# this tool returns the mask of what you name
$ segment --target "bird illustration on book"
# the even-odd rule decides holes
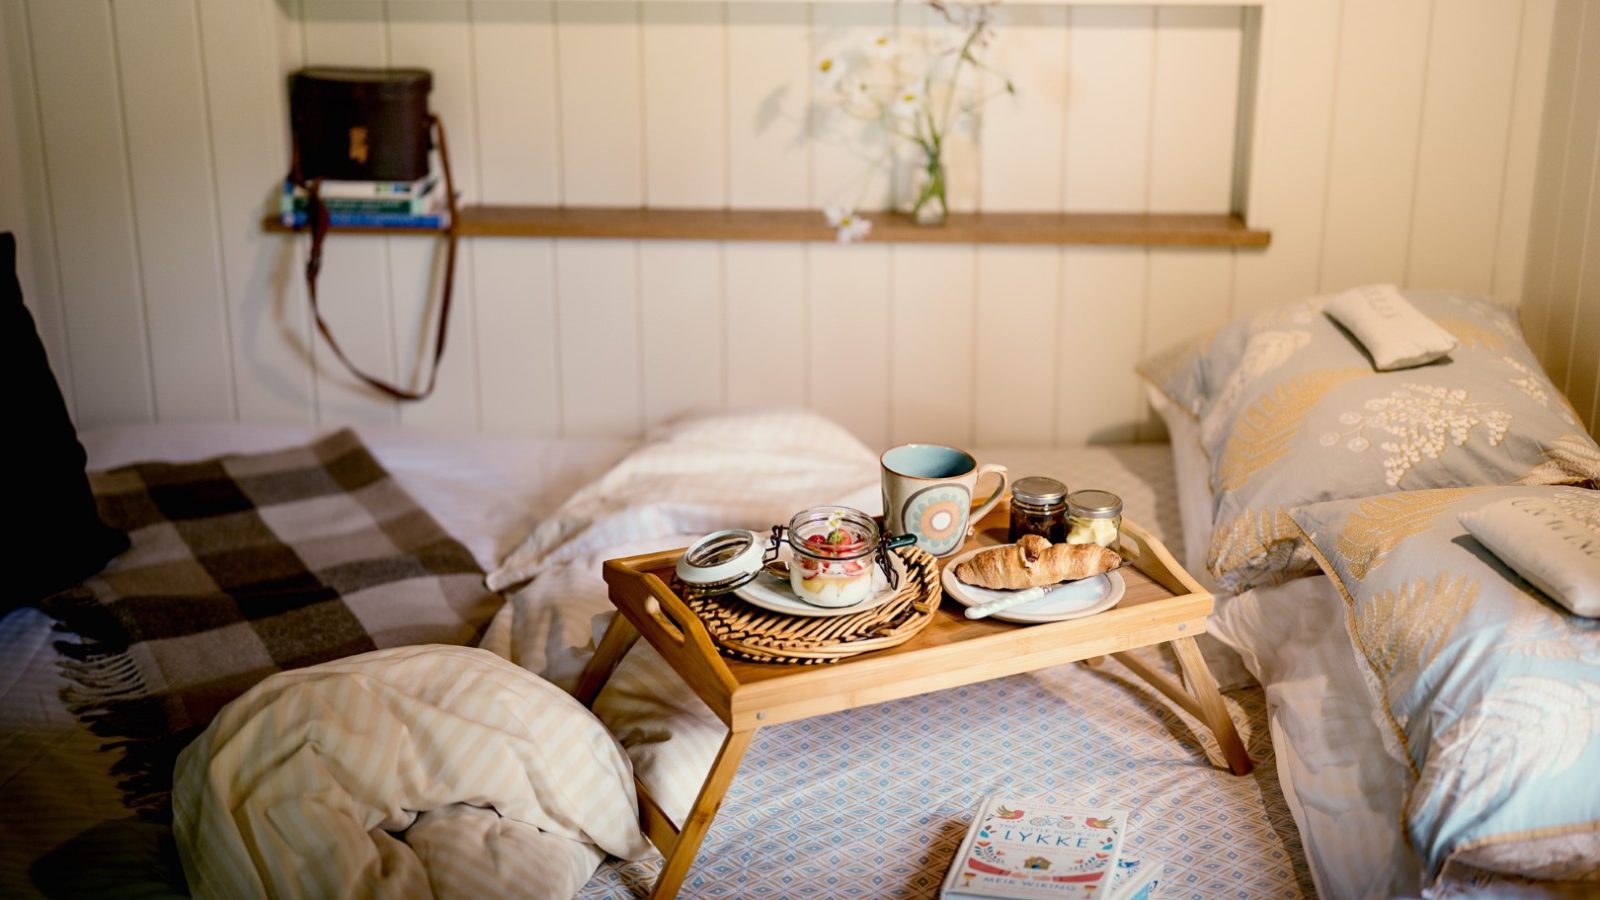
[[[1025,814],[1025,810],[1011,810],[1001,804],[996,811],[996,816],[1001,819],[1008,820],[1020,820]]]
[[[1085,824],[1088,827],[1098,829],[1107,829],[1114,828],[1116,823],[1113,817],[1104,818],[1086,817]]]

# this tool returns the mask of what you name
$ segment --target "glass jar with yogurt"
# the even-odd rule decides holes
[[[1067,506],[1067,544],[1093,543],[1105,547],[1114,547],[1118,542],[1122,517],[1122,502],[1119,496],[1103,490],[1080,490],[1069,495]]]
[[[881,534],[874,520],[864,512],[842,506],[821,506],[802,511],[791,518],[786,536],[793,554],[789,569],[792,590],[799,599],[812,605],[835,608],[851,606],[867,600],[873,593],[874,571]]]

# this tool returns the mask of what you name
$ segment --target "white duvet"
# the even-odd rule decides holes
[[[517,548],[489,578],[491,588],[514,589],[481,644],[571,691],[614,610],[600,572],[605,559],[683,547],[713,529],[746,528],[762,532],[814,504],[843,504],[875,514],[882,508],[876,455],[843,428],[814,414],[798,411],[746,411],[686,421],[661,429],[607,474],[576,493]],[[666,813],[681,824],[728,730],[642,640],[617,669],[593,709],[628,750],[639,776]]]
[[[386,650],[274,675],[233,701],[179,757],[174,780],[174,829],[190,891],[199,898],[297,897],[460,898],[573,895],[588,881],[605,854],[636,860],[654,851],[640,831],[631,764],[604,727],[565,692],[502,659],[474,648],[419,646]]]

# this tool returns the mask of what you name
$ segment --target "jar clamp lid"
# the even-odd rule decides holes
[[[698,596],[712,596],[730,592],[753,581],[763,569],[766,539],[754,531],[731,529],[711,533],[697,541],[682,555],[675,568],[676,577],[687,588]]]
[[[1081,490],[1071,494],[1068,499],[1070,510],[1073,515],[1088,518],[1108,518],[1119,516],[1122,511],[1122,500],[1118,495],[1102,490]]]
[[[1012,487],[1013,500],[1032,506],[1051,506],[1061,503],[1068,494],[1067,486],[1062,482],[1053,478],[1038,476],[1030,476],[1017,480]]]

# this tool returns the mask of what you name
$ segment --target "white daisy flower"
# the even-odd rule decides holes
[[[870,47],[870,52],[879,59],[890,60],[894,58],[898,52],[897,44],[892,36],[884,34],[875,37]]]
[[[890,105],[890,113],[899,120],[910,120],[915,118],[923,105],[924,96],[922,91],[918,85],[913,84],[902,87],[893,94],[892,101]]]
[[[872,222],[859,216],[852,210],[837,206],[830,206],[823,211],[829,225],[836,229],[838,243],[849,243],[866,237],[871,232]]]
[[[835,56],[828,56],[822,58],[818,63],[816,70],[819,82],[825,87],[831,88],[836,86],[844,75],[846,67],[841,59]]]

